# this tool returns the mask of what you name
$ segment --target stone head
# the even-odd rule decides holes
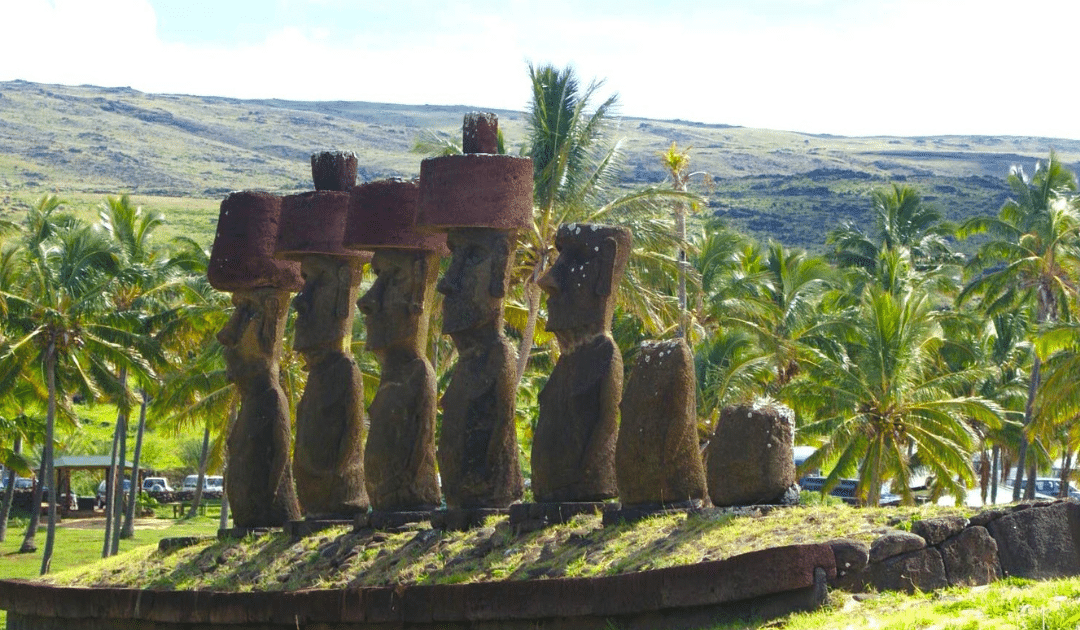
[[[599,326],[606,329],[612,317],[615,300],[615,292],[626,266],[631,247],[631,235],[629,229],[595,224],[571,224],[561,225],[556,236],[555,244],[559,254],[552,266],[538,283],[547,294],[547,330],[552,332]]]
[[[217,339],[225,347],[224,356],[227,367],[227,378],[234,382],[242,382],[254,376],[267,373],[275,367],[279,357],[281,340],[283,336],[288,306],[288,291],[274,288],[259,288],[235,291],[232,296],[233,314],[217,335]]]
[[[451,252],[449,267],[435,288],[444,296],[443,307],[443,333],[450,334],[478,328],[490,322],[501,328],[503,309],[503,299],[506,293],[511,259],[510,254],[513,231],[490,228],[455,228],[448,231],[447,244]]]
[[[376,351],[392,347],[405,347],[419,350],[426,338],[428,317],[425,306],[430,303],[438,269],[438,255],[430,250],[397,248],[375,249],[371,267],[377,277],[371,287],[357,302],[358,309],[364,314],[367,333],[366,344],[367,350]]]
[[[302,353],[342,348],[342,340],[351,333],[353,315],[352,304],[360,277],[360,260],[348,257],[318,254],[313,254],[301,257],[301,275],[303,279],[303,287],[291,301],[297,313],[293,344],[295,350]]]

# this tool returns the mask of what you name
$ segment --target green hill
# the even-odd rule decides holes
[[[353,150],[360,158],[360,180],[417,176],[421,157],[408,150],[423,129],[458,135],[463,113],[484,107],[379,104],[360,102],[309,102],[147,94],[127,88],[74,87],[14,81],[0,83],[0,212],[15,212],[44,192],[55,192],[90,207],[104,195],[131,192],[140,203],[167,211],[175,230],[209,242],[218,202],[229,190],[262,189],[284,192],[311,188],[308,155],[323,149]],[[955,220],[996,211],[1006,197],[1005,177],[1014,163],[1031,172],[1035,160],[1055,149],[1068,168],[1080,169],[1080,141],[1048,138],[961,136],[923,137],[843,137],[625,117],[621,122],[627,187],[663,181],[664,173],[657,156],[673,142],[692,147],[692,168],[715,177],[708,210],[762,239],[773,238],[794,246],[820,248],[826,230],[843,220],[868,222],[868,190],[896,181],[917,186],[926,201],[939,205],[946,217]],[[526,140],[524,113],[497,110],[509,147],[516,148]]]

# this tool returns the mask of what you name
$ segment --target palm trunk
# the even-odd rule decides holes
[[[133,523],[138,495],[142,491],[139,476],[142,443],[144,437],[148,399],[145,390],[141,390],[142,400],[140,410],[140,415],[135,446],[133,456],[133,466],[132,479],[121,537],[127,539],[132,538],[134,534]]]
[[[209,448],[210,434],[209,424],[207,424],[204,430],[204,435],[199,467],[197,483],[190,510],[185,518],[194,518],[197,514],[202,498]]]
[[[8,469],[7,482],[0,507],[0,542],[5,541],[8,525],[8,521],[14,496],[14,484],[17,472],[13,469]],[[17,454],[21,454],[22,448],[22,436],[17,433],[13,446],[13,451]]]
[[[112,499],[114,506],[112,510],[112,547],[109,551],[110,556],[120,553],[120,526],[124,523],[121,519],[124,507],[124,474],[126,470],[127,452],[127,413],[126,409],[123,413],[123,420],[117,420],[117,429],[120,433],[117,442],[120,452],[120,479],[112,493]],[[127,367],[120,367],[120,389],[122,396],[127,397]],[[132,479],[132,486],[136,481]]]
[[[999,477],[1000,447],[995,444],[992,448],[992,468],[990,494],[990,503],[995,506],[997,502],[997,496]]]
[[[219,523],[219,530],[224,530],[228,529],[229,509],[228,498],[228,494],[226,489],[223,484],[222,493]],[[227,469],[222,473],[227,475]]]
[[[106,480],[106,490],[104,507],[105,511],[104,544],[103,542],[102,557],[104,558],[110,556],[112,534],[113,506],[112,498],[116,488],[116,476],[117,464],[116,460],[118,435],[114,427],[114,432],[110,463],[112,463],[107,473]]]
[[[1035,352],[1029,386],[1028,397],[1025,405],[1024,428],[1026,429],[1031,423],[1033,419],[1035,397],[1040,383],[1041,359]],[[1014,502],[1020,499],[1021,488],[1024,484],[1023,474],[1025,469],[1028,438],[1025,432],[1021,430],[1021,441],[1018,456],[1016,480],[1014,484],[1013,498]],[[1032,495],[1024,498],[1033,498],[1033,479],[1029,479],[1029,483],[1032,487]]]
[[[40,518],[40,511],[43,488],[45,484],[43,479],[45,473],[44,469],[45,459],[43,455],[38,474],[38,482],[33,489],[31,497],[30,514],[30,520],[28,524],[24,540],[19,550],[20,553],[32,553],[38,551],[35,540]]]
[[[678,260],[678,290],[679,312],[679,327],[676,336],[682,338],[687,336],[688,322],[686,279],[687,256],[684,244],[686,240],[685,211],[682,201],[676,203],[675,218],[677,235],[679,239]],[[683,190],[684,186],[680,186],[677,190]]]
[[[1035,491],[1035,483],[1037,475],[1037,465],[1033,462],[1028,468],[1027,478],[1025,481],[1025,491],[1024,496],[1025,500],[1029,500],[1034,499]]]
[[[1059,498],[1065,499],[1069,498],[1069,494],[1068,490],[1069,486],[1069,479],[1071,475],[1072,452],[1068,450],[1068,446],[1066,444],[1063,459],[1063,463],[1061,471],[1060,480]]]
[[[528,310],[527,320],[518,349],[517,365],[515,375],[515,386],[520,383],[528,364],[531,354],[541,297],[541,289],[538,283],[546,267],[546,254],[541,254],[529,278],[526,282],[524,288]]]
[[[50,569],[55,537],[59,488],[54,475],[54,441],[55,431],[56,397],[55,375],[56,353],[55,340],[49,344],[46,354],[46,365],[48,397],[45,444],[43,451],[43,462],[44,476],[50,488],[48,504],[48,518],[46,539],[40,571],[41,576],[48,573]],[[36,511],[40,511],[40,506],[36,506]]]

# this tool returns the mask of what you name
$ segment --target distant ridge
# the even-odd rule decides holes
[[[475,106],[407,105],[345,101],[246,100],[223,97],[143,93],[127,87],[65,86],[18,81],[0,82],[0,199],[26,199],[47,191],[156,195],[215,199],[238,188],[286,191],[310,189],[309,154],[322,149],[354,150],[359,156],[361,181],[390,177],[416,177],[422,156],[409,151],[414,141],[425,128],[458,135],[463,113],[483,108]],[[626,164],[625,187],[660,183],[665,177],[657,155],[674,141],[691,148],[692,169],[711,173],[717,185],[709,194],[709,211],[762,239],[773,238],[794,246],[820,248],[826,230],[842,220],[868,222],[869,190],[894,182],[911,184],[953,220],[997,211],[1008,194],[1004,179],[1014,163],[1028,171],[1053,148],[1070,170],[1080,170],[1080,141],[1044,138],[972,136],[896,137],[849,137],[764,130],[687,121],[623,118],[620,127]],[[510,150],[516,151],[527,138],[524,112],[496,110]]]

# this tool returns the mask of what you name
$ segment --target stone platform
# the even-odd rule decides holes
[[[496,630],[605,630],[614,626],[628,630],[697,628],[753,618],[766,619],[819,607],[826,599],[826,581],[835,575],[835,558],[828,544],[815,544],[768,549],[718,561],[597,578],[544,579],[447,585],[407,585],[287,592],[230,592],[56,587],[19,580],[0,580],[0,608],[8,611],[8,628],[27,630],[171,630],[202,628],[242,628],[246,630],[281,630],[312,627],[352,630]]]
[[[612,502],[565,502],[563,503],[525,503],[511,505],[509,509],[509,523],[515,532],[526,532],[539,530],[552,525],[563,524],[580,514],[602,514],[619,509],[621,504]]]

